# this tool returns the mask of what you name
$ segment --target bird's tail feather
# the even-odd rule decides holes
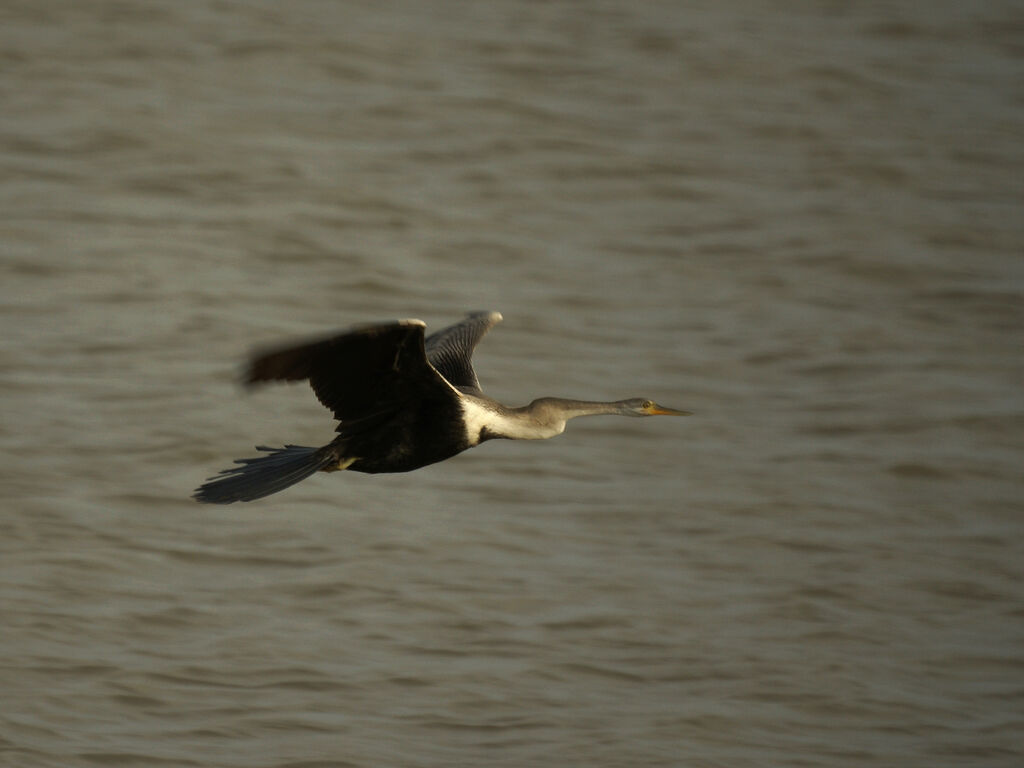
[[[256,449],[267,453],[263,456],[234,460],[238,466],[224,470],[196,489],[192,498],[203,503],[227,504],[237,501],[252,501],[280,491],[304,479],[337,461],[329,447],[315,448],[292,445],[277,449],[259,445]]]

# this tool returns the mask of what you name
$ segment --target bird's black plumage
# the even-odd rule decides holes
[[[399,407],[413,398],[448,388],[426,359],[424,347],[424,325],[417,320],[386,324],[362,326],[341,334],[300,344],[265,350],[253,356],[246,371],[245,382],[249,385],[273,381],[293,381],[308,380],[319,401],[340,421],[357,420]]]
[[[494,312],[474,312],[461,322],[440,330],[425,339],[425,354],[430,364],[450,383],[464,392],[482,396],[482,389],[471,363],[472,352],[486,333],[501,320],[501,315]]]
[[[236,461],[239,466],[225,470],[195,491],[196,500],[223,504],[271,494],[320,470],[343,469],[372,473],[409,471],[449,458],[469,447],[456,386],[480,393],[480,387],[470,360],[475,345],[502,316],[491,312],[472,313],[464,320],[424,339],[424,324],[419,320],[360,326],[330,337],[259,351],[251,359],[243,375],[247,386],[274,381],[309,381],[319,401],[339,419],[337,439],[317,450],[294,445],[281,450],[258,447],[268,455]]]

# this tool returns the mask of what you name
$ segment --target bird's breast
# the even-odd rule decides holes
[[[462,417],[466,440],[470,446],[474,446],[487,439],[499,436],[494,430],[497,415],[496,411],[472,397],[464,395],[460,400],[462,411]]]

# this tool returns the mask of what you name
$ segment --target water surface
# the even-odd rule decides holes
[[[0,348],[0,605],[4,611],[0,764],[16,766],[507,766],[1020,765],[1024,701],[1024,614],[1021,599],[1024,260],[1020,6],[1014,3],[883,5],[669,3],[152,2],[8,3],[0,27],[0,257],[3,267]],[[417,317],[439,326],[472,309],[499,309],[507,318],[480,347],[477,367],[486,391],[513,406],[545,394],[605,400],[642,395],[697,414],[687,420],[585,419],[547,443],[494,443],[412,475],[321,475],[264,502],[213,509],[188,500],[194,485],[258,443],[326,443],[333,425],[303,385],[240,394],[236,370],[250,346],[382,318]]]

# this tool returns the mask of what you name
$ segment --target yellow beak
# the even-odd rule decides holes
[[[685,416],[692,415],[692,412],[683,410],[679,410],[665,407],[657,404],[654,404],[645,410],[648,415],[664,415]]]

